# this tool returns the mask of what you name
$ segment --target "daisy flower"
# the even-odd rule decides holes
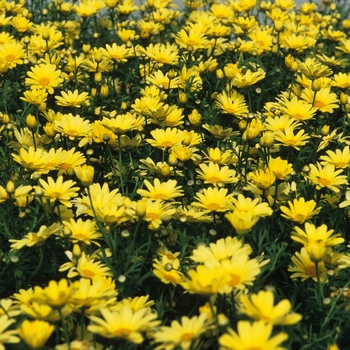
[[[166,203],[160,200],[156,200],[148,199],[145,214],[142,219],[150,224],[147,226],[152,230],[157,230],[162,223],[162,221],[170,220],[173,216],[176,210],[170,203]]]
[[[70,221],[63,221],[63,225],[68,232],[70,232],[69,239],[74,243],[84,243],[88,245],[95,244],[100,247],[100,244],[95,240],[99,240],[102,238],[102,234],[97,231],[96,223],[92,220],[88,220],[84,221],[80,218],[76,220],[72,218]]]
[[[320,212],[321,207],[316,208],[316,202],[313,200],[306,201],[302,196],[301,198],[292,200],[294,202],[288,201],[288,206],[281,206],[280,209],[282,213],[281,216],[285,217],[288,220],[302,224],[307,221],[312,217]]]
[[[200,171],[199,169],[196,170],[197,174],[197,178],[203,180],[205,184],[206,182],[215,186],[220,184],[235,183],[239,181],[239,179],[236,175],[236,171],[228,168],[228,166],[224,166],[220,168],[217,163],[210,162],[207,164],[199,164]]]
[[[249,233],[257,222],[259,221],[260,217],[256,216],[249,212],[243,211],[235,210],[232,212],[228,212],[225,216],[225,217],[230,223],[235,230],[237,234],[241,235]]]
[[[335,170],[335,166],[332,164],[327,164],[323,166],[319,163],[317,163],[317,168],[314,164],[310,164],[310,171],[307,176],[316,186],[316,189],[327,188],[337,193],[340,191],[339,187],[348,183],[346,175],[340,175],[344,171],[341,169]]]
[[[233,194],[227,194],[228,190],[224,188],[219,189],[216,187],[214,188],[210,188],[204,189],[202,193],[197,192],[195,199],[198,200],[194,202],[190,205],[212,212],[224,212],[230,209],[230,206],[232,202]]]
[[[238,88],[244,88],[255,84],[260,81],[264,79],[266,75],[266,73],[263,69],[259,68],[254,72],[252,72],[249,68],[247,71],[243,73],[237,72],[231,83]]]
[[[102,55],[111,60],[118,63],[122,63],[127,62],[127,58],[131,57],[132,55],[130,49],[127,48],[125,44],[121,45],[120,46],[113,42],[112,46],[108,44],[106,44],[105,48],[100,48]]]
[[[263,321],[259,321],[251,323],[248,321],[239,321],[237,325],[237,332],[229,328],[227,333],[225,333],[219,337],[220,350],[241,350],[258,349],[283,350],[281,343],[288,339],[288,334],[281,332],[271,337],[274,326]]]
[[[242,212],[250,213],[255,216],[262,217],[271,216],[273,213],[272,209],[269,207],[268,203],[264,202],[265,203],[260,203],[260,199],[258,198],[252,199],[248,197],[244,197],[243,194],[238,194],[238,197],[232,199],[232,205],[233,209]]]
[[[276,158],[270,158],[269,162],[268,163],[268,167],[275,175],[278,180],[285,180],[287,176],[291,174],[293,170],[292,164],[288,163],[288,161],[287,160],[283,160],[280,156]]]
[[[57,105],[62,106],[70,107],[81,108],[82,105],[86,104],[89,94],[86,92],[79,93],[77,89],[72,92],[73,91],[61,91],[61,96],[55,96],[56,101]]]
[[[303,121],[311,119],[314,117],[316,112],[317,112],[317,108],[313,107],[310,103],[300,100],[296,97],[294,97],[290,100],[284,99],[281,102],[281,109],[280,109],[283,114],[293,118],[300,121]]]
[[[184,139],[185,137],[184,132],[176,128],[172,128],[168,127],[167,129],[156,129],[151,131],[151,136],[152,134],[153,139],[146,139],[146,142],[150,143],[153,147],[164,149],[170,148],[175,145],[181,143]]]
[[[176,186],[178,181],[174,180],[169,180],[166,182],[161,183],[159,179],[155,177],[153,186],[148,180],[143,181],[148,190],[140,189],[137,190],[137,193],[143,197],[151,198],[152,199],[159,200],[170,201],[177,197],[185,195],[183,194],[182,186]]]
[[[0,60],[5,60],[5,61],[10,69],[14,68],[15,67],[20,64],[23,64],[23,60],[25,57],[25,51],[22,45],[16,41],[10,41],[0,45]]]
[[[228,114],[230,114],[238,118],[239,118],[243,117],[247,115],[249,111],[244,96],[240,94],[236,91],[232,91],[230,97],[224,90],[222,93],[218,94],[215,104],[218,109],[222,112]]]
[[[54,122],[54,127],[56,131],[60,133],[64,136],[66,136],[71,140],[82,137],[86,136],[90,136],[92,134],[93,130],[92,126],[89,120],[83,118],[78,115],[75,116],[70,113],[62,115],[61,119]]]
[[[44,192],[44,197],[48,199],[52,203],[58,201],[64,205],[69,208],[73,206],[70,200],[78,195],[77,191],[79,190],[79,187],[72,187],[77,183],[71,180],[63,181],[63,176],[58,176],[56,183],[52,177],[47,177],[47,182],[42,179],[38,179],[41,185]]]
[[[310,136],[306,134],[304,130],[299,130],[295,135],[295,127],[285,127],[284,130],[277,130],[275,136],[275,140],[281,145],[287,147],[292,147],[298,150],[300,150],[300,146],[304,146],[308,141],[310,138]]]
[[[183,274],[175,267],[170,263],[165,264],[157,259],[153,259],[153,274],[160,279],[162,283],[176,285],[180,283],[181,282],[183,278]]]
[[[309,103],[313,104],[316,109],[323,113],[327,112],[332,114],[335,109],[339,108],[339,100],[336,94],[331,92],[331,87],[326,88],[321,88],[319,91],[315,92],[310,88],[305,88],[301,94],[301,98]]]
[[[303,247],[300,252],[301,253],[297,252],[291,259],[293,264],[288,267],[288,271],[293,273],[289,278],[301,278],[302,281],[312,278],[317,283],[317,275],[315,263],[311,260],[310,256],[305,248]],[[323,261],[319,261],[318,264],[319,276],[321,283],[325,283],[327,280],[327,273],[328,271]]]
[[[6,330],[10,325],[16,322],[16,320],[12,318],[9,318],[7,314],[0,316],[0,348],[5,349],[4,343],[12,343],[12,344],[20,342],[20,338],[17,337],[17,330],[13,329],[14,330]]]
[[[263,321],[269,324],[278,325],[290,325],[294,324],[298,322],[302,319],[301,315],[296,313],[290,312],[292,305],[288,299],[284,299],[280,301],[277,305],[274,305],[274,293],[270,290],[265,291],[261,290],[256,294],[242,295],[240,299],[241,306],[238,311],[244,314],[257,321]]]
[[[23,341],[32,349],[40,349],[45,345],[55,328],[54,326],[49,323],[45,321],[39,320],[35,320],[31,321],[25,319],[18,330],[18,334]]]
[[[43,89],[47,90],[49,94],[54,94],[54,88],[58,87],[64,80],[60,77],[61,71],[56,69],[56,65],[52,64],[38,64],[31,68],[31,72],[30,70],[27,74],[27,78],[25,80],[25,84],[33,89]]]
[[[90,323],[87,329],[92,333],[101,335],[103,337],[111,339],[123,339],[136,344],[141,344],[144,338],[142,333],[153,329],[161,323],[160,321],[156,320],[158,314],[154,313],[150,313],[147,308],[143,308],[136,311],[133,311],[130,306],[125,305],[118,311],[111,311],[107,308],[103,308],[99,311],[102,317],[90,316]]]
[[[194,316],[190,318],[186,316],[181,317],[181,323],[176,320],[172,321],[170,326],[162,326],[155,332],[154,337],[154,343],[162,343],[155,348],[157,350],[165,350],[178,348],[185,349],[195,348],[196,341],[198,340],[201,335],[209,329],[209,324],[207,320],[207,315],[203,313],[199,316]]]
[[[350,165],[350,150],[349,146],[345,146],[342,150],[340,149],[336,149],[335,151],[331,151],[331,150],[326,151],[327,155],[325,156],[320,156],[321,161],[321,165],[325,165],[330,164],[335,166],[335,168],[339,168],[344,169],[349,167]]]

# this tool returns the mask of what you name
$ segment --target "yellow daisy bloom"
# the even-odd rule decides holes
[[[110,59],[115,62],[120,63],[122,63],[127,62],[127,58],[131,57],[132,53],[129,48],[127,48],[125,44],[121,45],[120,46],[113,42],[112,46],[108,44],[106,44],[105,48],[100,48],[100,50],[103,56]]]
[[[140,344],[143,342],[144,338],[142,334],[149,330],[153,329],[161,323],[160,321],[156,320],[158,314],[154,313],[150,313],[146,307],[135,311],[132,310],[130,306],[126,305],[118,311],[111,311],[106,308],[102,308],[100,311],[102,317],[92,316],[89,317],[91,322],[88,327],[88,331],[100,335],[105,338],[113,339],[123,339],[136,344]]]
[[[236,171],[228,168],[228,166],[224,166],[220,168],[217,163],[210,162],[207,164],[200,164],[199,167],[201,168],[196,170],[197,174],[197,178],[203,180],[205,184],[206,182],[215,186],[220,184],[235,183],[239,181],[239,179],[236,175]]]
[[[283,129],[285,130],[277,130],[275,136],[275,140],[281,145],[287,147],[292,147],[298,150],[300,150],[300,146],[304,146],[308,141],[310,138],[310,136],[306,134],[304,130],[299,130],[296,135],[295,133],[294,135],[295,127],[287,127]]]
[[[31,70],[27,74],[28,77],[25,80],[25,84],[33,89],[43,89],[47,90],[49,94],[54,94],[54,88],[58,87],[64,80],[60,77],[61,71],[56,69],[56,65],[52,64],[38,64],[31,68]]]
[[[350,54],[350,39],[344,39],[340,41],[339,46],[336,46],[336,50],[337,49],[345,53]]]
[[[295,50],[299,53],[302,53],[305,49],[309,48],[314,47],[316,43],[316,39],[308,35],[298,34],[292,33],[294,34],[287,35],[283,35],[282,37],[281,44],[281,48],[285,48],[291,50]]]
[[[331,88],[329,87],[327,88],[322,88],[315,93],[311,88],[305,88],[301,94],[301,98],[309,103],[313,104],[316,109],[323,113],[327,112],[332,114],[335,109],[339,108],[339,100],[336,94],[331,92]]]
[[[263,69],[259,68],[257,70],[253,72],[249,69],[247,70],[243,73],[238,72],[235,76],[232,81],[232,84],[238,88],[244,88],[255,84],[260,81],[264,79],[266,75],[266,73]]]
[[[73,292],[73,285],[69,284],[68,279],[62,279],[59,281],[51,280],[45,288],[42,288],[38,286],[34,286],[34,293],[32,296],[32,300],[39,303],[44,304],[56,309],[60,309],[69,302],[70,297]]]
[[[16,15],[18,16],[13,17],[12,21],[12,25],[18,32],[23,33],[30,29],[33,25],[33,22],[32,22],[21,14]]]
[[[321,162],[320,162],[322,166],[329,164],[334,165],[336,169],[337,168],[345,169],[349,167],[350,165],[350,150],[349,146],[346,146],[342,149],[337,149],[334,151],[329,150],[325,152],[328,154],[325,156],[320,156]]]
[[[19,151],[19,155],[13,153],[11,154],[14,160],[28,170],[36,171],[37,170],[41,169],[45,164],[47,160],[46,156],[46,152],[42,149],[39,148],[35,150],[33,146],[31,146],[26,150],[22,147]]]
[[[219,293],[225,285],[226,286],[230,281],[230,274],[226,271],[220,266],[213,266],[199,265],[196,269],[192,269],[188,271],[188,277],[184,277],[181,283],[182,287],[187,291],[194,294],[200,294],[210,296]]]
[[[228,212],[225,216],[225,217],[230,223],[235,230],[237,234],[241,235],[249,233],[260,218],[259,216],[256,216],[249,212],[243,211],[235,210],[232,212]]]
[[[268,163],[268,167],[275,175],[278,180],[285,180],[287,176],[291,174],[293,171],[292,163],[291,165],[287,160],[284,160],[280,157],[276,157],[278,158],[270,158],[269,162]]]
[[[310,164],[310,171],[307,176],[316,186],[316,189],[327,188],[337,193],[340,191],[339,187],[348,183],[346,175],[339,175],[344,171],[341,169],[335,170],[335,166],[331,164],[327,164],[322,167],[321,164],[317,163],[317,168],[314,164]]]
[[[19,43],[15,41],[10,41],[0,45],[0,60],[4,60],[7,64],[9,69],[11,69],[15,67],[20,64],[23,64],[23,60],[25,57],[25,51],[23,46]]]
[[[257,52],[259,56],[260,55],[264,52],[266,51],[270,51],[273,45],[273,40],[275,39],[273,35],[271,35],[272,29],[273,28],[265,29],[260,28],[262,27],[258,27],[253,29],[249,34],[248,32],[248,37],[254,42],[257,48]]]
[[[331,69],[327,66],[319,62],[316,58],[312,58],[308,57],[304,62],[299,62],[299,63],[298,67],[300,71],[310,79],[314,79],[331,75],[333,73]]]
[[[208,188],[203,190],[203,193],[197,193],[195,197],[196,201],[191,204],[192,206],[202,208],[208,211],[213,212],[224,212],[230,209],[230,206],[232,202],[233,194],[227,194],[228,190],[224,188],[219,189],[216,187],[214,188]]]
[[[54,326],[49,323],[45,321],[37,320],[30,321],[25,319],[18,330],[18,334],[23,341],[32,349],[40,349],[45,345],[55,328]]]
[[[251,246],[245,243],[242,247],[242,242],[236,237],[226,237],[228,238],[218,240],[214,243],[210,243],[209,247],[201,245],[192,251],[191,260],[192,260],[198,263],[209,264],[213,261],[219,262],[233,257],[240,254],[244,254],[248,256],[252,251]]]
[[[56,101],[57,105],[62,106],[79,108],[87,103],[88,103],[88,98],[89,96],[87,92],[84,92],[80,93],[77,89],[72,92],[73,91],[61,91],[61,96],[55,96]]]
[[[348,73],[341,73],[341,72],[339,73],[334,75],[333,78],[332,86],[334,86],[338,87],[342,89],[348,89],[346,88],[350,87],[350,74]]]
[[[232,115],[238,118],[246,117],[249,111],[249,110],[245,100],[244,96],[240,94],[236,91],[231,91],[231,95],[227,95],[227,94],[224,90],[222,93],[218,94],[215,103],[216,107],[224,113]]]
[[[237,136],[239,135],[239,131],[233,131],[233,128],[228,128],[224,129],[221,125],[214,124],[216,125],[203,124],[202,127],[203,128],[208,131],[212,135],[216,138],[221,139],[225,139],[231,136]],[[238,162],[238,157],[237,160]]]
[[[190,28],[186,29],[188,30],[182,29],[176,34],[175,40],[177,44],[178,45],[183,48],[187,50],[190,46],[191,52],[195,52],[199,49],[203,49],[208,48],[209,43],[207,38],[205,34],[200,31],[195,27]]]
[[[284,217],[288,220],[302,224],[307,221],[312,217],[320,212],[321,207],[315,208],[317,203],[313,200],[306,201],[302,196],[301,198],[292,200],[294,202],[288,201],[289,207],[285,206],[281,206],[280,209],[283,214],[280,215]]]
[[[175,145],[181,143],[184,139],[185,137],[184,132],[176,128],[172,128],[168,127],[167,129],[156,129],[151,131],[151,136],[152,134],[153,139],[146,139],[147,142],[151,144],[151,146],[158,148],[165,149],[170,148]]]
[[[0,331],[1,329],[0,338],[0,348],[5,349],[4,343],[12,343],[12,344],[20,342],[20,338],[17,337],[17,330],[13,329],[14,330],[6,330],[10,325],[16,322],[16,320],[12,318],[9,318],[7,314],[0,316]]]
[[[35,106],[39,106],[46,102],[48,95],[48,94],[45,89],[30,89],[32,90],[28,90],[23,93],[24,97],[20,97],[20,99],[26,102]]]
[[[44,179],[39,179],[40,184],[44,192],[44,197],[48,199],[52,203],[58,201],[69,208],[73,206],[70,200],[78,195],[77,191],[79,190],[79,187],[72,187],[77,183],[71,180],[63,181],[63,176],[58,176],[56,183],[52,177],[47,177],[47,183]]]
[[[281,102],[281,109],[280,109],[283,114],[300,121],[303,121],[308,120],[314,118],[316,111],[317,113],[317,108],[313,107],[310,103],[300,100],[296,97],[294,97],[290,100],[284,99]]]
[[[181,282],[183,278],[183,274],[175,267],[170,263],[165,264],[154,258],[153,263],[153,274],[160,279],[163,283],[176,285],[180,283]]]
[[[317,283],[317,276],[315,262],[312,261],[306,249],[303,247],[300,252],[301,253],[297,252],[291,259],[293,264],[288,267],[288,271],[293,273],[289,278],[301,278],[302,281],[312,278]],[[324,284],[327,280],[327,273],[328,271],[323,261],[319,261],[318,264],[319,273],[320,281]]]
[[[142,219],[149,223],[148,226],[151,230],[155,230],[159,228],[163,221],[170,220],[176,211],[170,203],[166,203],[160,200],[156,200],[148,199],[147,202],[146,210],[145,214]]]
[[[66,230],[68,229],[70,233],[69,238],[73,243],[83,243],[89,245],[92,243],[96,244],[97,246],[101,245],[95,240],[102,239],[102,234],[97,231],[96,223],[92,220],[88,220],[84,221],[80,218],[76,220],[72,218],[70,221],[63,221],[63,225],[64,225]]]
[[[18,240],[14,239],[10,239],[9,242],[13,244],[11,244],[11,249],[20,249],[24,247],[24,246],[31,247],[44,242],[49,237],[54,234],[59,234],[62,228],[62,224],[55,223],[48,227],[44,225],[40,227],[39,231],[37,232],[31,232],[24,236],[22,239]]]
[[[208,148],[207,153],[203,151],[203,152],[205,156],[205,162],[210,162],[215,163],[220,165],[224,165],[237,164],[238,160],[238,157],[230,150],[226,150],[222,151],[218,147],[214,148]]]
[[[203,313],[199,316],[194,316],[190,318],[186,316],[181,317],[181,322],[176,320],[172,321],[170,326],[162,326],[155,332],[154,337],[154,343],[162,343],[155,348],[157,350],[162,350],[173,349],[177,348],[186,349],[195,348],[197,343],[198,338],[205,332],[209,329],[209,323],[207,320],[207,315]]]
[[[248,321],[239,321],[237,325],[237,333],[230,328],[228,329],[228,333],[225,333],[219,337],[220,350],[245,350],[258,349],[281,350],[285,350],[285,348],[281,347],[281,343],[288,339],[288,334],[281,332],[271,337],[274,326],[263,321],[259,321],[252,323]]]
[[[301,315],[296,313],[290,312],[292,305],[288,299],[284,299],[280,301],[277,305],[274,305],[274,293],[270,290],[265,291],[261,290],[256,294],[242,295],[240,299],[241,306],[238,311],[257,321],[263,321],[269,324],[276,325],[290,325],[294,324],[298,322],[302,319]]]
[[[104,117],[102,120],[102,125],[117,135],[121,135],[129,131],[134,130],[142,130],[145,124],[145,118],[131,113],[127,113],[125,114],[120,114],[113,118],[108,118]]]
[[[273,171],[268,168],[264,168],[266,169],[258,169],[253,172],[249,173],[249,178],[261,189],[265,190],[269,188],[274,184],[276,180],[276,176]]]
[[[169,180],[166,182],[161,183],[159,179],[155,177],[153,186],[147,179],[144,182],[148,190],[149,191],[142,189],[138,189],[137,192],[141,196],[157,200],[172,201],[174,198],[185,195],[184,194],[181,186],[176,186],[178,181],[174,180]]]
[[[147,47],[144,49],[144,53],[150,58],[155,61],[161,64],[177,65],[179,57],[178,51],[178,47],[175,45],[168,42],[165,44],[158,43],[156,44],[151,44]]]
[[[260,199],[258,198],[252,199],[248,197],[244,197],[242,194],[238,194],[238,197],[232,199],[232,208],[242,213],[244,212],[249,213],[253,215],[258,217],[262,217],[271,216],[273,213],[272,209],[269,207],[268,203],[264,202],[265,203],[260,203]]]
[[[74,116],[71,113],[62,115],[61,119],[54,122],[54,127],[56,131],[60,133],[64,136],[66,136],[71,140],[82,137],[91,135],[93,131],[92,125],[91,125],[90,121],[83,118],[78,115]]]

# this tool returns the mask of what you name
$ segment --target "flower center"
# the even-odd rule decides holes
[[[326,187],[330,185],[331,183],[332,182],[328,179],[324,178],[318,178],[317,181],[318,183]]]
[[[212,183],[216,183],[221,180],[219,178],[215,176],[212,176],[208,178],[208,181]]]
[[[87,238],[87,236],[83,234],[77,234],[73,236],[75,237],[74,238],[78,239],[79,240],[85,241]]]
[[[6,61],[11,62],[15,60],[15,56],[12,54],[10,54],[5,57]]]
[[[186,341],[190,341],[192,339],[193,335],[193,333],[186,333],[181,336],[182,340]]]
[[[151,213],[153,212],[149,213],[146,215],[153,220],[156,219],[158,219],[159,218],[159,214],[157,213]]]
[[[131,330],[129,329],[122,328],[120,329],[115,330],[114,334],[118,337],[123,337],[128,336],[131,332]]]
[[[218,209],[220,206],[218,203],[209,203],[207,206],[208,209],[213,211]]]
[[[230,286],[234,286],[238,284],[240,281],[240,276],[239,276],[235,274],[231,274],[231,279],[229,283]]]
[[[50,79],[46,77],[44,77],[39,80],[40,85],[47,86],[49,85],[50,81]]]
[[[326,104],[324,102],[319,100],[315,100],[314,103],[314,107],[319,108],[323,108]]]
[[[90,270],[84,270],[86,269],[80,271],[82,272],[82,273],[85,277],[90,278],[95,276],[95,273],[94,272]]]
[[[315,278],[317,276],[316,271],[316,270],[315,266],[309,266],[305,268],[305,274],[313,278]]]
[[[167,148],[172,146],[174,144],[170,141],[163,141],[161,144],[162,147]]]
[[[158,193],[154,195],[155,200],[156,199],[158,199],[162,200],[167,198],[168,196],[166,194],[160,193]]]

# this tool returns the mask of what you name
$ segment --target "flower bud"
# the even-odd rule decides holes
[[[202,117],[200,113],[195,109],[193,109],[191,113],[188,116],[188,118],[191,124],[195,126],[197,126],[201,124],[201,121]]]
[[[12,195],[15,191],[15,185],[13,181],[11,180],[9,180],[6,186],[6,191],[8,195]]]
[[[109,90],[108,85],[102,85],[101,88],[100,92],[100,96],[104,98],[108,96]]]
[[[76,167],[74,169],[76,175],[81,182],[83,186],[87,187],[93,183],[94,173],[94,167],[86,164],[84,164],[84,165]]]
[[[26,123],[27,127],[31,129],[35,128],[37,124],[36,117],[34,115],[30,114],[26,117]]]
[[[330,126],[328,125],[324,125],[321,130],[320,133],[321,131],[321,135],[325,136],[329,134],[330,130]]]
[[[341,93],[340,98],[340,102],[341,104],[346,105],[348,103],[349,99],[348,100],[348,95],[344,93]]]
[[[180,103],[184,104],[185,103],[188,101],[186,93],[182,92],[180,92],[179,95],[179,99]]]
[[[274,132],[272,131],[265,131],[260,138],[259,143],[259,144],[261,147],[265,147],[269,148],[273,146],[274,142]]]

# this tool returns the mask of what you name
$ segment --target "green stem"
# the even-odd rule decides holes
[[[120,182],[121,192],[124,197],[125,192],[124,191],[123,175],[122,166],[122,157],[121,144],[120,135],[118,135],[118,144],[119,158],[119,162]]]
[[[218,338],[219,332],[218,321],[217,312],[215,312],[213,300],[214,295],[209,298],[209,302],[211,311],[215,326],[215,331],[214,329],[216,342],[218,345]]]
[[[66,322],[65,322],[63,317],[62,310],[61,308],[57,309],[59,310],[60,317],[63,329],[64,337],[67,344],[68,350],[71,350],[71,346],[69,338],[69,334]]]
[[[320,279],[320,275],[319,266],[318,262],[315,262],[315,266],[317,281],[316,295],[318,304],[319,304],[320,308],[322,308],[323,304],[324,297],[323,292],[322,284]]]
[[[41,245],[39,248],[39,262],[37,266],[31,275],[28,281],[28,285],[30,283],[32,279],[38,271],[42,265],[43,261],[43,256],[44,256],[43,252],[43,248]]]

